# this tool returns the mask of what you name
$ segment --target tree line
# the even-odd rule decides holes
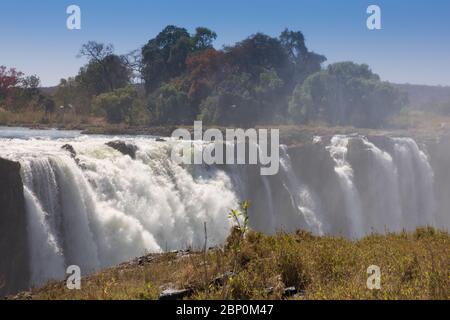
[[[376,127],[381,125],[388,116],[400,110],[405,103],[405,97],[395,88],[375,75],[367,65],[348,62],[336,63],[323,67],[326,57],[311,51],[307,48],[303,34],[299,31],[285,30],[276,38],[258,32],[233,45],[215,49],[213,45],[218,34],[208,28],[198,27],[192,35],[184,28],[170,25],[164,28],[156,37],[151,39],[141,48],[125,55],[115,54],[113,46],[91,41],[82,46],[78,56],[86,58],[87,62],[74,77],[62,79],[55,93],[50,96],[38,93],[39,79],[35,76],[27,77],[13,69],[0,68],[0,105],[5,105],[12,109],[18,105],[44,108],[48,112],[53,112],[55,106],[72,106],[78,114],[101,116],[111,123],[126,123],[130,125],[192,124],[197,118],[207,124],[250,126],[258,124],[305,123],[320,121],[333,125],[351,125],[363,127]],[[13,102],[23,95],[32,97],[33,103]]]

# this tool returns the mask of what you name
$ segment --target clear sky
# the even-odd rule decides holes
[[[218,36],[215,46],[220,49],[224,44],[231,44],[259,31],[276,37],[285,28],[302,31],[306,37],[308,49],[327,56],[329,62],[350,60],[360,63],[366,63],[385,80],[396,82],[437,85],[450,85],[450,1],[446,0],[232,0],[72,0],[9,0],[0,0],[0,65],[15,67],[27,74],[38,74],[45,86],[56,85],[61,78],[75,75],[85,60],[76,57],[81,45],[90,40],[114,44],[117,53],[126,53],[140,47],[167,25],[172,24],[184,27],[193,32],[197,26],[205,26],[217,32]],[[66,8],[72,4],[80,5],[82,15],[82,29],[69,31],[66,27]],[[369,31],[366,26],[367,8],[371,4],[380,5],[382,15],[382,30]]]

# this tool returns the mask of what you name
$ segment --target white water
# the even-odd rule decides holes
[[[285,146],[281,146],[280,166],[283,176],[286,182],[285,187],[290,196],[294,208],[298,209],[298,214],[303,216],[310,230],[314,233],[320,235],[324,235],[323,224],[320,215],[319,202],[316,195],[305,185],[300,182],[293,170],[290,157]],[[292,226],[292,219],[288,218],[287,226]],[[293,227],[298,227],[294,223]]]
[[[434,174],[426,154],[420,150],[415,141],[409,138],[393,138],[393,144],[394,154],[392,155],[381,149],[364,137],[338,136],[333,137],[327,149],[335,162],[335,169],[341,185],[347,210],[347,218],[350,223],[350,236],[357,237],[373,232],[381,233],[399,231],[403,229],[412,230],[419,226],[435,226],[435,204],[433,188],[433,180]],[[347,161],[349,143],[351,139],[359,139],[370,155],[369,170],[363,174],[367,175],[366,204],[362,204],[360,193],[355,185],[355,179],[352,164]]]
[[[22,175],[24,181],[30,245],[33,284],[41,284],[52,277],[61,278],[67,265],[77,264],[85,274],[115,264],[146,253],[172,249],[204,246],[204,221],[207,225],[209,246],[223,243],[231,226],[227,215],[230,209],[238,207],[238,200],[230,179],[223,170],[205,166],[182,167],[170,161],[170,143],[165,144],[142,138],[133,141],[139,148],[136,161],[104,145],[110,139],[81,137],[73,140],[0,140],[0,156],[22,163]],[[69,141],[75,149],[80,162],[80,167],[61,146]]]
[[[0,139],[0,157],[20,161],[22,168],[29,234],[32,284],[39,285],[52,278],[63,279],[66,266],[74,264],[80,266],[84,274],[128,260],[146,253],[203,246],[204,237],[203,224],[207,222],[208,246],[223,244],[232,225],[228,215],[229,210],[239,206],[239,201],[245,199],[255,190],[259,190],[260,198],[251,200],[263,204],[258,212],[252,212],[250,223],[268,233],[305,228],[319,235],[342,228],[346,236],[359,237],[374,231],[380,232],[414,228],[423,225],[435,225],[434,215],[433,172],[426,155],[412,139],[402,138],[392,139],[393,151],[392,155],[362,136],[334,136],[329,144],[319,137],[315,137],[313,143],[323,146],[334,165],[332,170],[339,182],[339,189],[332,191],[342,195],[345,211],[339,213],[338,219],[329,216],[330,208],[323,208],[324,199],[318,196],[320,190],[315,190],[302,181],[300,172],[295,172],[291,158],[286,147],[280,149],[280,172],[278,178],[268,177],[251,178],[247,173],[249,167],[233,165],[226,168],[206,165],[180,166],[170,160],[170,150],[177,141],[157,142],[151,137],[120,138],[137,146],[138,150],[135,161],[104,144],[115,138],[78,136],[74,138],[50,139]],[[368,171],[362,173],[370,182],[364,194],[360,194],[354,169],[348,159],[352,139],[360,139],[365,152],[369,154],[370,165]],[[70,143],[77,152],[79,166],[61,146]],[[274,194],[287,194],[290,203],[279,203]],[[284,210],[288,205],[294,210]]]
[[[434,179],[434,174],[426,154],[420,150],[415,141],[409,138],[394,138],[395,146],[395,157],[400,175],[399,180],[401,196],[405,203],[404,205],[403,218],[404,226],[408,229],[412,229],[419,225],[428,225],[435,226],[434,212],[436,208],[433,189]]]
[[[334,169],[339,178],[339,181],[344,194],[344,199],[346,207],[347,221],[349,223],[350,235],[352,237],[359,237],[364,234],[362,206],[361,205],[360,196],[357,189],[355,187],[353,179],[353,170],[350,164],[347,160],[348,146],[350,138],[345,136],[338,136],[340,135],[332,137],[330,145],[327,147],[330,153],[330,155],[336,164]]]
[[[370,197],[366,216],[365,233],[372,231],[380,233],[387,231],[401,231],[402,227],[402,218],[401,199],[399,193],[399,177],[397,168],[391,155],[385,151],[383,151],[365,138],[361,138],[364,145],[373,157],[371,163],[372,169],[369,174],[370,183],[368,186]]]

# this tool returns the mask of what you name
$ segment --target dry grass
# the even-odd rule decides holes
[[[224,248],[211,250],[205,256],[201,253],[192,253],[180,256],[174,253],[148,256],[147,262],[125,264],[85,278],[82,282],[82,290],[67,290],[63,282],[51,283],[42,288],[33,290],[30,295],[34,299],[157,299],[162,289],[166,287],[194,289],[190,299],[396,299],[449,299],[449,267],[450,251],[449,234],[429,228],[422,228],[413,233],[405,233],[382,235],[372,235],[355,242],[343,238],[327,237],[317,237],[305,232],[268,236],[250,231],[244,240],[239,241],[239,250],[231,250],[236,246],[229,243],[237,240],[230,235],[229,242]],[[367,269],[371,264],[381,267],[381,290],[368,290],[366,284],[368,276]],[[289,297],[283,295],[284,287],[294,286],[299,293]],[[222,278],[219,276],[231,271],[231,276]]]
[[[42,111],[31,111],[17,113],[8,111],[0,108],[0,125],[34,127],[40,127],[44,128],[48,127],[70,129],[83,129],[92,126],[104,126],[106,122],[103,118],[99,118],[79,115],[67,112],[65,114],[58,112],[50,114],[46,114]]]

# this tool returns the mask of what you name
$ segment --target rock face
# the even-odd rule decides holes
[[[138,148],[134,145],[126,143],[123,141],[113,141],[106,143],[106,145],[122,153],[122,154],[130,156],[133,159],[137,158],[136,157],[136,153]]]
[[[28,240],[26,226],[26,214],[22,180],[20,174],[20,164],[0,158],[0,296],[17,292],[28,288],[29,282]]]

